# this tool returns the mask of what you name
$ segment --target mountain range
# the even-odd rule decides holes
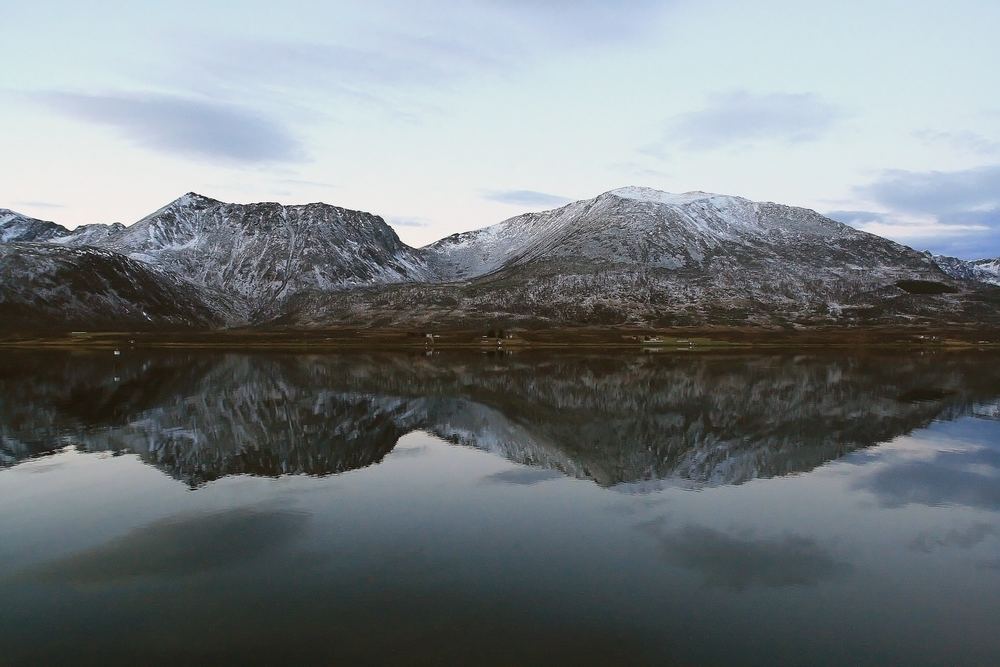
[[[422,248],[406,246],[380,216],[319,203],[291,206],[274,203],[230,204],[190,192],[129,226],[93,224],[72,229],[0,208],[0,327],[14,331],[86,329],[215,329],[237,326],[278,327],[458,327],[492,325],[539,327],[560,325],[797,327],[878,324],[985,324],[1000,321],[1000,259],[972,262],[929,255],[840,223],[807,209],[702,192],[676,194],[629,186],[548,211],[524,214],[485,228],[449,236]]]

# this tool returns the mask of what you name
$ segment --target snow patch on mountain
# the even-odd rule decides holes
[[[954,278],[961,280],[972,281],[1000,286],[1000,259],[986,259],[970,261],[942,255],[933,255],[929,252],[925,254],[933,260],[945,273]]]
[[[109,241],[126,230],[126,226],[120,223],[115,223],[108,225],[99,223],[80,225],[64,235],[55,237],[48,241],[52,243],[67,246],[98,246]]]
[[[31,242],[40,242],[47,241],[55,237],[68,232],[66,228],[53,222],[32,218],[8,209],[0,209],[0,243]]]
[[[731,200],[736,200],[749,203],[749,200],[738,197],[698,191],[692,191],[678,194],[661,191],[649,187],[633,186],[628,186],[609,191],[607,194],[633,200],[670,205],[682,206],[701,201],[714,200],[726,201]]]
[[[204,286],[231,291],[250,301],[257,309],[273,308],[289,295],[302,290],[329,290],[428,279],[431,274],[415,251],[401,242],[391,228],[378,216],[319,203],[291,206],[274,203],[230,204],[189,192],[188,193],[99,244],[148,264],[163,267]]]
[[[1000,258],[995,258],[993,259],[986,259],[978,260],[973,262],[976,268],[992,276],[991,282],[1000,285]]]
[[[520,215],[488,227],[447,237],[417,250],[406,245],[379,216],[320,203],[286,206],[271,202],[236,205],[189,192],[132,225],[85,225],[74,230],[0,211],[1,239],[42,241],[68,248],[100,247],[196,286],[208,295],[224,294],[232,303],[225,313],[242,312],[246,322],[309,326],[340,324],[400,325],[484,321],[693,326],[710,324],[788,326],[944,321],[960,322],[989,316],[992,297],[971,281],[1000,282],[997,260],[952,265],[899,244],[834,221],[807,209],[700,191],[675,194],[642,187],[625,187],[551,210]],[[904,288],[907,282],[937,283],[939,296],[918,296]]]

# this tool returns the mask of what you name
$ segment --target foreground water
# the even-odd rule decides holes
[[[869,355],[672,355],[482,354],[258,355],[124,352],[121,356],[49,352],[0,354],[0,663],[301,663],[929,664],[999,664],[1000,641],[1000,358],[984,353]]]

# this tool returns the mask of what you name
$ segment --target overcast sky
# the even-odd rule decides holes
[[[411,245],[626,185],[644,185],[674,192],[705,190],[805,206],[919,248],[965,257],[1000,256],[1000,38],[1000,3],[995,0],[806,2],[802,0],[690,1],[513,0],[316,2],[101,2],[4,0],[0,5],[4,52],[0,72],[0,206],[71,226],[91,222],[132,222],[189,190],[234,202],[330,203],[382,214]]]

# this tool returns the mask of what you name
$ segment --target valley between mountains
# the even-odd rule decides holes
[[[379,216],[320,203],[286,206],[275,203],[231,204],[189,192],[133,224],[85,225],[72,230],[0,208],[0,330],[9,333],[88,331],[214,331],[236,329],[392,328],[422,331],[457,329],[538,329],[587,326],[647,329],[702,327],[779,330],[882,327],[957,327],[988,330],[1000,322],[1000,258],[973,262],[930,255],[840,223],[807,209],[702,192],[676,194],[629,186],[548,211],[520,215],[488,227],[447,237],[420,249],[407,246]]]

